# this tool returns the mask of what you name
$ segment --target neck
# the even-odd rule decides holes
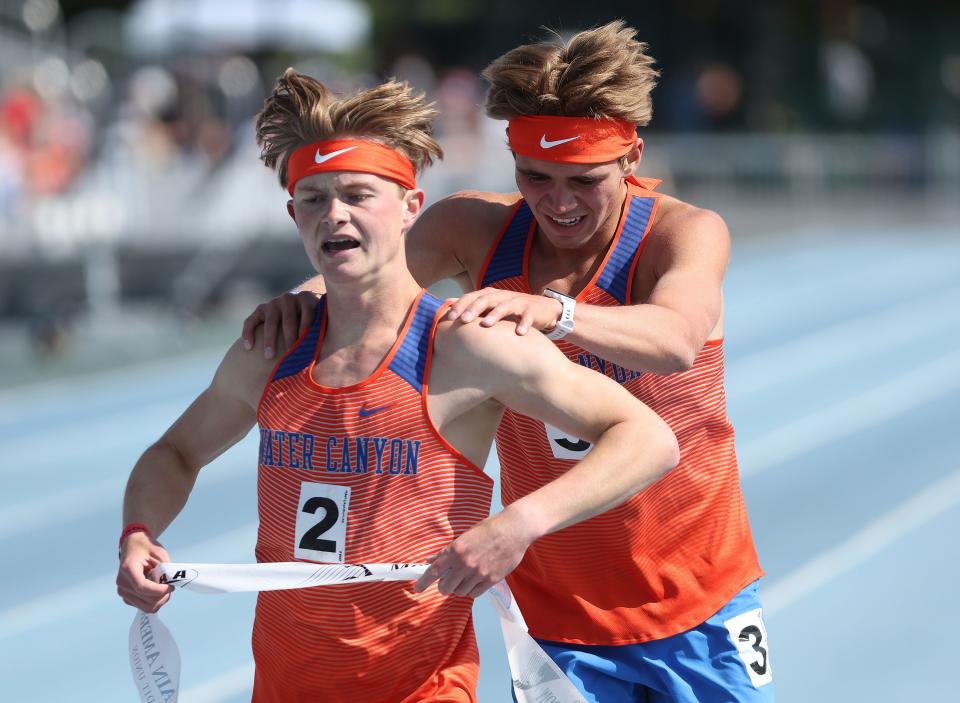
[[[338,347],[362,344],[367,340],[377,338],[385,331],[395,332],[401,328],[412,304],[422,288],[407,270],[403,276],[382,276],[372,283],[345,284],[329,283],[326,295],[328,316],[326,337]]]

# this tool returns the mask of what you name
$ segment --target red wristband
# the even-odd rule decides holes
[[[119,547],[121,550],[126,539],[132,534],[138,532],[144,532],[149,538],[153,539],[152,533],[147,526],[141,523],[131,523],[124,527],[119,538]]]

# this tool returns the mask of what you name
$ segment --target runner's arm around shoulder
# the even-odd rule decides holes
[[[127,483],[123,506],[123,525],[144,524],[150,532],[136,532],[128,536],[121,546],[121,562],[117,579],[118,591],[125,602],[152,613],[166,601],[168,589],[146,579],[148,572],[159,561],[169,561],[166,551],[155,540],[169,525],[184,506],[192,490],[200,469],[244,437],[256,421],[256,406],[273,364],[258,354],[246,354],[238,341],[228,351],[210,384],[160,438],[144,452],[134,467]]]
[[[691,367],[698,353],[722,320],[722,284],[729,257],[730,241],[726,225],[717,213],[680,203],[657,223],[649,238],[634,276],[632,304],[621,307],[577,305],[574,317],[574,330],[567,336],[568,340],[607,360],[628,368],[663,373],[683,371]]]
[[[540,537],[609,510],[641,490],[679,462],[679,447],[669,427],[652,411],[609,378],[571,362],[540,334],[517,336],[511,323],[501,323],[491,328],[454,322],[437,337],[437,358],[456,365],[464,386],[484,389],[489,396],[516,411],[548,423],[569,434],[594,443],[592,451],[560,477],[534,491],[469,530],[443,550],[417,585],[420,590],[437,578],[441,592],[477,596],[515,568],[529,545]]]

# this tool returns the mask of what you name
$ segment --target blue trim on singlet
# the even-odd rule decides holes
[[[418,305],[413,318],[401,344],[397,350],[389,366],[391,371],[409,383],[418,393],[422,392],[427,357],[430,349],[431,332],[436,315],[443,302],[428,292],[424,292]]]
[[[533,219],[533,214],[526,201],[522,201],[513,216],[497,246],[484,274],[481,287],[487,287],[499,281],[523,275],[524,258],[529,232]]]
[[[622,305],[628,305],[627,293],[632,265],[648,224],[656,199],[651,197],[632,196],[630,200],[629,211],[615,249],[610,255],[604,268],[597,280],[596,286],[606,291]]]
[[[316,310],[316,315],[313,323],[306,334],[288,355],[284,358],[275,371],[272,380],[276,381],[288,376],[294,375],[309,366],[316,354],[318,341],[326,311],[326,298],[322,296]]]

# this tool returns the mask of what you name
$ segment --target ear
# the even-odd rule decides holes
[[[421,189],[412,189],[407,191],[403,197],[403,212],[402,231],[405,233],[413,224],[422,210],[425,200],[425,192]]]
[[[288,213],[296,224],[296,217],[294,207],[294,203],[293,199],[289,199],[286,204]]]
[[[640,163],[643,147],[643,139],[638,137],[635,146],[625,155],[626,161],[624,172],[624,177],[629,177],[633,175]]]

